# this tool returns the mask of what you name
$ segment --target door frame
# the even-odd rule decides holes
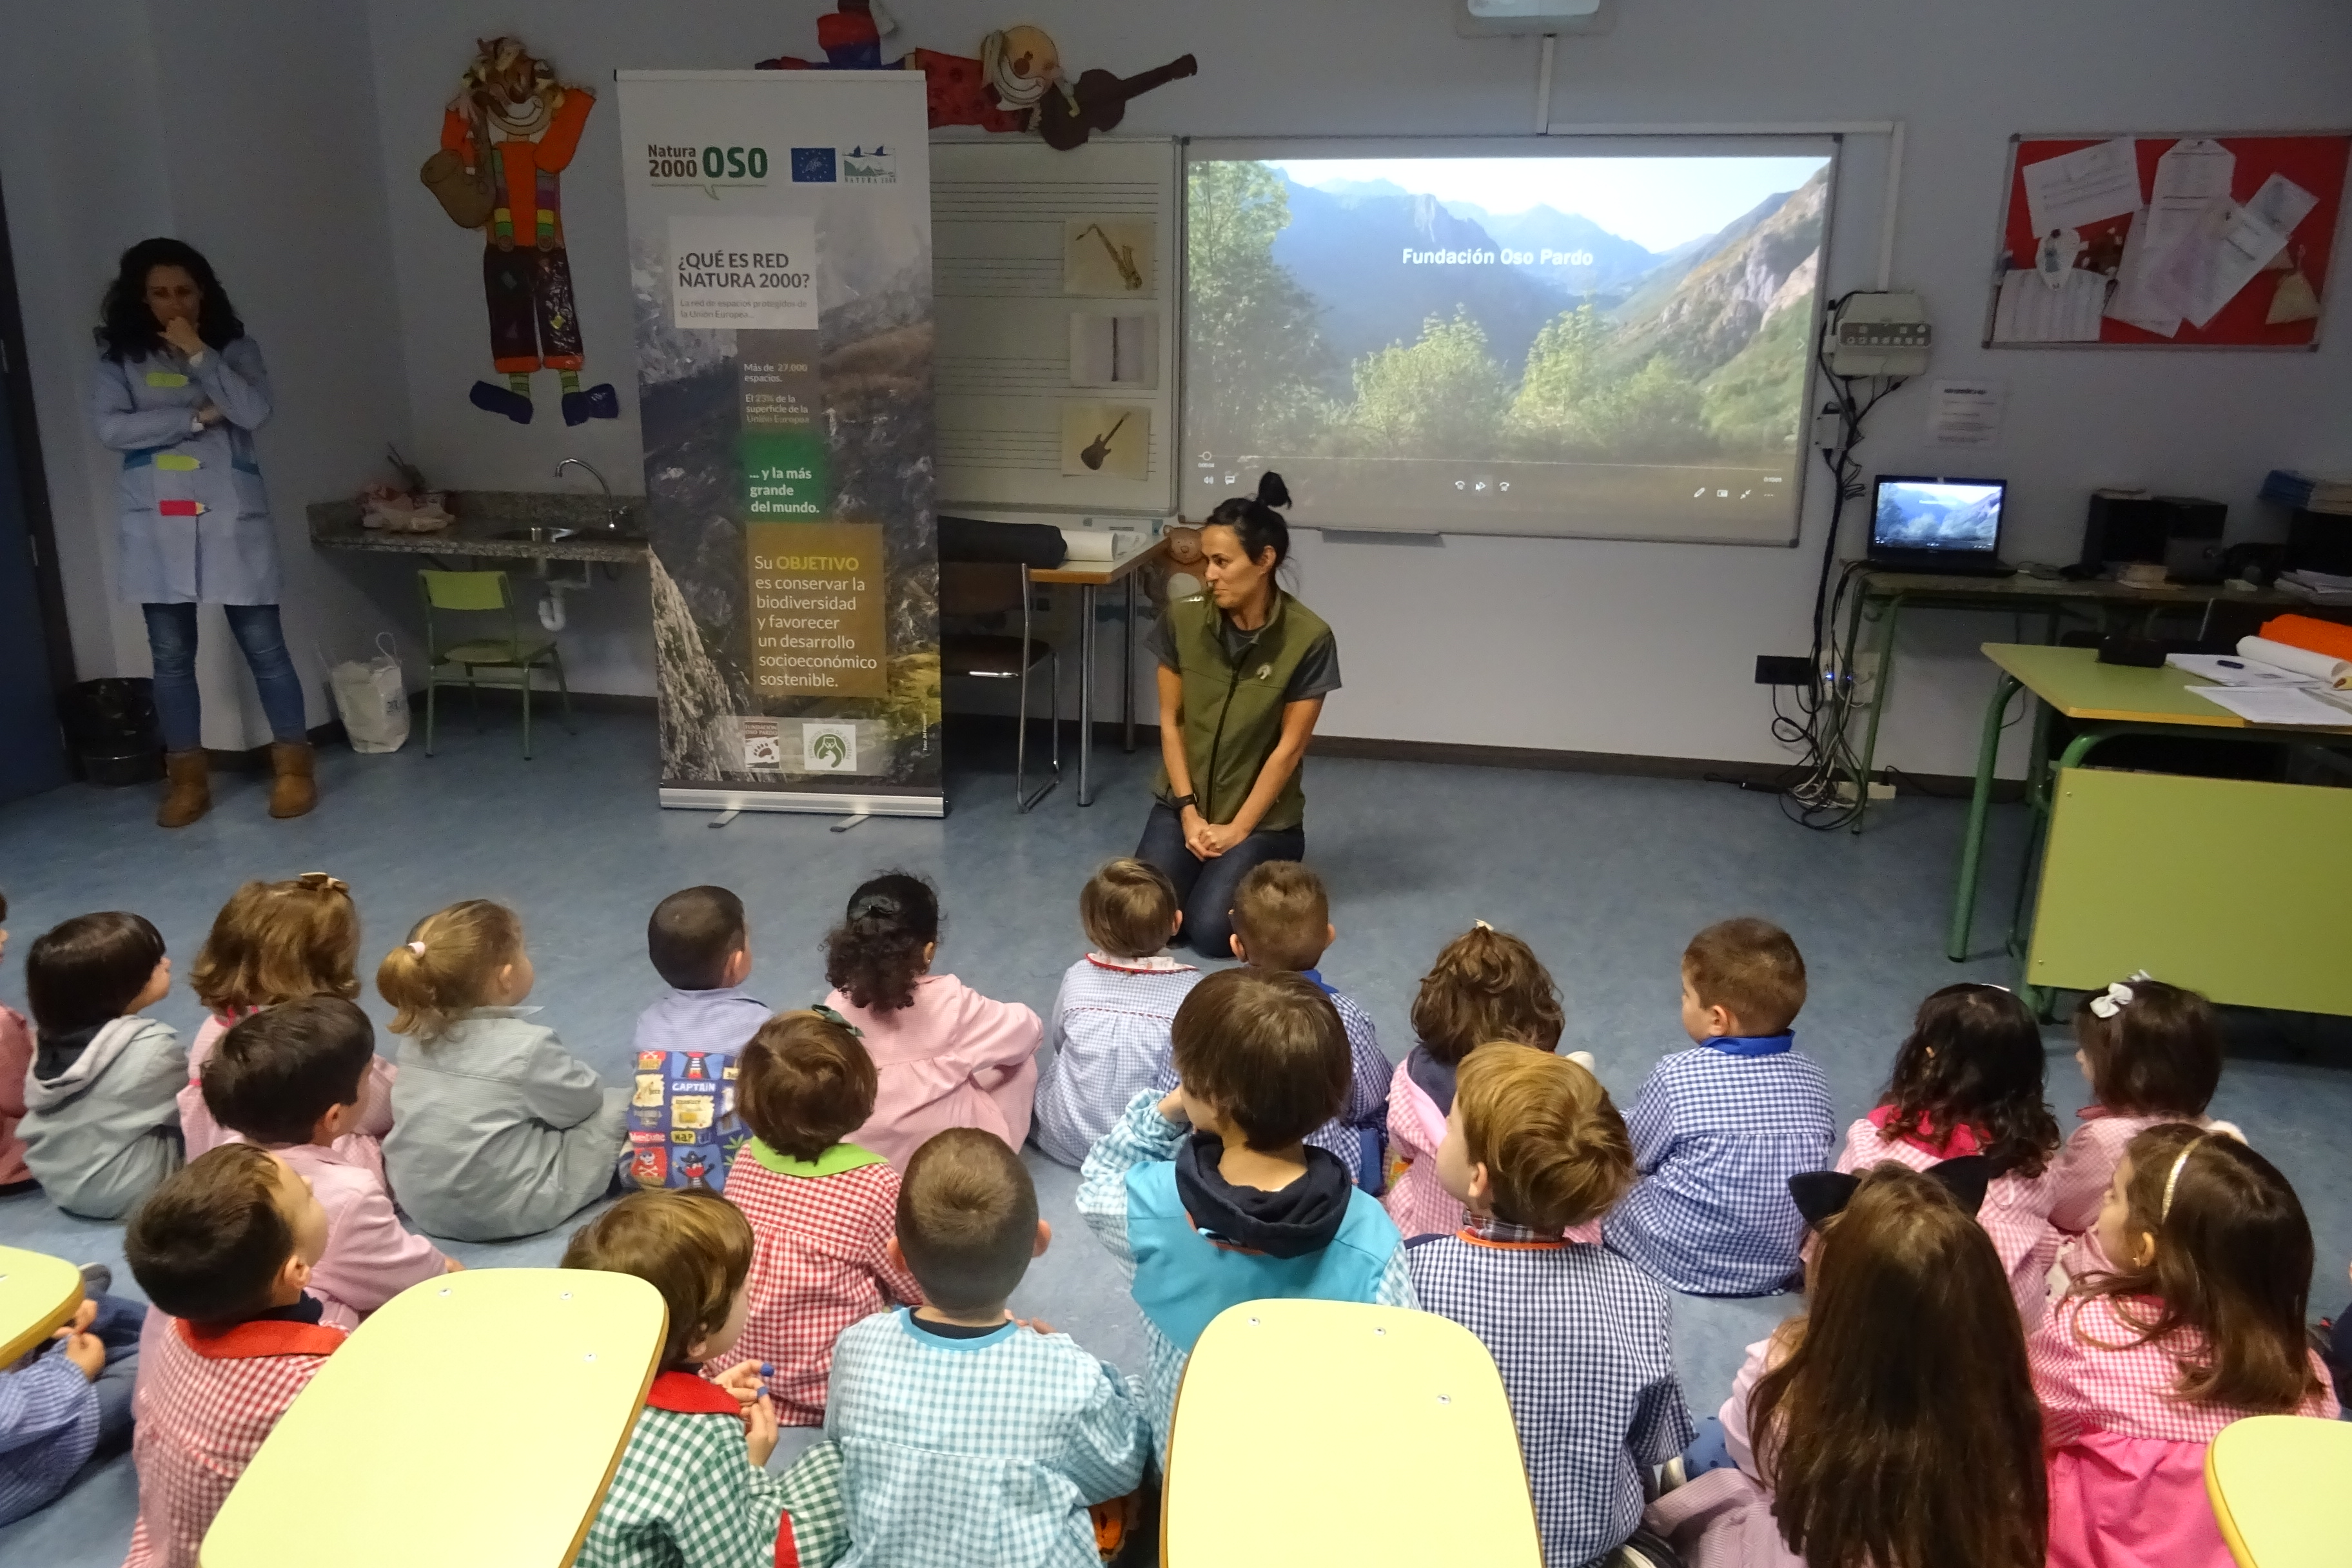
[[[22,491],[21,500],[26,529],[36,552],[35,579],[52,690],[61,695],[76,682],[77,676],[29,365],[6,216],[5,193],[0,193],[0,379],[5,379],[6,414],[9,418]]]

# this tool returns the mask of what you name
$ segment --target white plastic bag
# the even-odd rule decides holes
[[[377,639],[378,656],[369,660],[349,660],[329,668],[330,685],[341,718],[353,750],[363,754],[396,752],[410,735],[411,712],[404,677],[391,634],[382,633]]]

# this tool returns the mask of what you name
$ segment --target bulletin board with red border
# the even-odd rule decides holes
[[[1994,301],[1988,310],[1985,344],[2000,347],[2135,346],[2312,349],[2317,346],[2352,144],[2352,131],[2291,134],[2197,133],[2132,136],[2143,207],[2154,188],[2158,160],[2178,143],[2206,138],[2218,142],[2236,158],[2228,193],[2231,202],[2247,204],[2273,174],[2282,175],[2316,198],[2309,212],[2294,224],[2278,258],[2235,293],[2201,328],[2184,319],[2170,337],[2104,314],[2095,339],[2030,342],[1995,338],[1994,321],[2005,270],[2032,270],[2037,244],[2023,172],[2033,164],[2123,136],[2013,137],[2006,194],[2001,257],[1993,279]],[[2073,266],[2115,277],[2133,223],[2145,220],[2127,212],[2078,227],[2082,248]],[[2269,321],[2279,288],[2291,273],[2299,274],[2323,311],[2300,320]]]

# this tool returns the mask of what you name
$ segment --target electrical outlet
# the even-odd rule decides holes
[[[1815,678],[1814,666],[1805,656],[1777,656],[1760,655],[1756,657],[1754,679],[1756,684],[1802,688],[1812,684]]]

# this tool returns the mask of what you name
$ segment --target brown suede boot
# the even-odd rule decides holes
[[[204,816],[211,805],[207,755],[200,747],[183,752],[170,752],[166,755],[167,791],[156,816],[157,826],[173,829],[189,825]]]
[[[273,818],[290,818],[307,814],[315,806],[317,793],[314,778],[314,750],[309,742],[276,742],[269,747],[274,777],[268,812]]]

